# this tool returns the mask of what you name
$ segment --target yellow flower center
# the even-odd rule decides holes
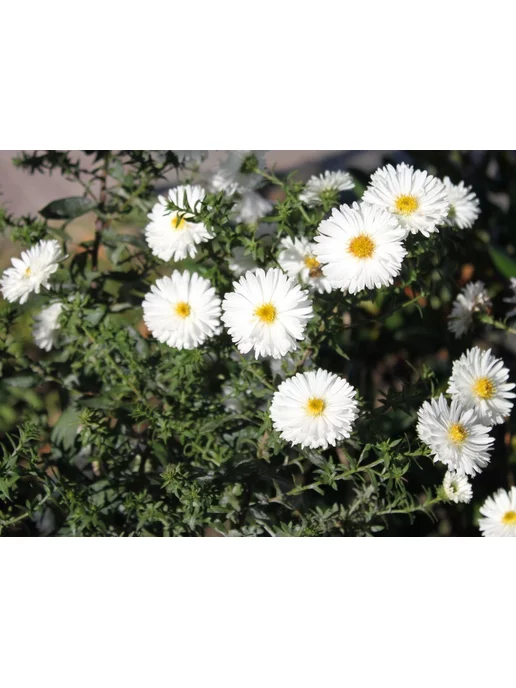
[[[464,442],[468,435],[468,432],[465,427],[461,424],[456,423],[452,425],[449,429],[448,434],[449,437],[454,443],[461,444]]]
[[[255,309],[254,315],[258,317],[261,321],[268,324],[272,324],[276,319],[277,315],[277,311],[275,307],[272,303],[267,303],[260,306]]]
[[[511,510],[505,513],[502,518],[502,523],[506,524],[507,525],[516,525],[516,512]]]
[[[26,277],[30,277],[32,271],[31,270],[30,266],[26,268],[24,275]]]
[[[304,262],[305,266],[311,270],[319,269],[320,268],[320,264],[318,260],[314,257],[309,255],[304,258]]]
[[[180,230],[185,228],[186,223],[183,217],[179,217],[179,215],[175,215],[171,217],[171,225],[172,229],[176,230]]]
[[[489,399],[493,397],[496,390],[494,385],[491,380],[485,377],[482,377],[477,379],[473,386],[473,390],[474,394],[482,399]]]
[[[351,240],[347,251],[357,258],[362,259],[368,259],[373,255],[375,248],[375,242],[366,234],[360,234]]]
[[[323,399],[314,397],[308,400],[306,407],[308,414],[315,417],[322,415],[326,407],[326,404]]]
[[[304,258],[304,262],[305,266],[309,269],[309,277],[313,279],[322,276],[322,270],[320,262],[314,257],[309,255]]]
[[[409,215],[416,211],[419,207],[419,202],[415,196],[409,195],[400,195],[396,200],[395,204],[396,212],[403,215]]]
[[[180,302],[175,306],[175,310],[176,314],[182,318],[185,318],[189,316],[191,312],[191,308],[189,304],[185,302]]]

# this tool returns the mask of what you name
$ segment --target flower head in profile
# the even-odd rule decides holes
[[[464,229],[471,228],[478,217],[480,213],[479,201],[477,197],[470,187],[466,187],[462,181],[458,185],[454,185],[447,176],[443,180],[448,196],[449,208],[446,223],[451,226],[456,226],[460,229]]]
[[[443,223],[446,218],[449,208],[449,204],[447,190],[442,182],[425,171],[416,170],[402,162],[395,168],[391,165],[378,169],[371,178],[370,184],[363,194],[363,201],[370,203],[386,210],[395,216],[404,229],[406,234],[420,232],[427,237],[438,229],[438,225]]]
[[[466,286],[454,301],[448,322],[448,329],[458,338],[462,337],[473,326],[474,316],[477,313],[485,313],[491,306],[491,301],[482,281],[467,284]]]
[[[194,257],[197,252],[197,245],[212,238],[212,234],[203,223],[194,221],[194,213],[200,209],[200,204],[206,195],[204,189],[200,185],[188,186],[179,186],[169,191],[167,197],[160,196],[148,217],[150,221],[145,230],[146,239],[154,255],[165,261],[180,261],[187,257]],[[179,210],[169,211],[167,204],[170,200]]]
[[[353,179],[349,173],[342,171],[330,171],[326,170],[323,174],[311,176],[299,198],[304,203],[310,206],[324,205],[326,201],[334,201],[338,200],[338,196],[341,191],[352,189],[354,185]]]
[[[157,280],[143,301],[143,315],[145,323],[155,338],[171,347],[179,349],[189,349],[196,348],[220,329],[220,301],[209,281],[195,273],[181,272],[175,270],[170,277],[166,276]]]
[[[324,276],[320,262],[315,256],[314,251],[315,245],[305,238],[297,238],[293,239],[286,237],[280,243],[280,252],[278,258],[278,262],[281,267],[290,277],[297,278],[304,284],[310,288],[320,293],[327,293],[331,292],[332,288],[330,281]]]
[[[274,268],[266,272],[262,269],[247,273],[234,283],[234,291],[225,296],[222,306],[223,312],[222,319],[239,351],[244,354],[254,349],[256,359],[260,356],[270,356],[281,359],[287,353],[296,349],[298,340],[303,340],[307,322],[313,315],[311,302],[306,292],[293,280],[287,277],[281,270]]]
[[[47,352],[57,345],[58,332],[60,328],[59,322],[59,318],[63,307],[61,302],[57,302],[44,309],[34,317],[33,337],[37,346]]]
[[[513,293],[511,297],[504,299],[504,302],[512,305],[516,304],[516,278],[511,278],[511,288]],[[507,318],[513,317],[516,313],[516,307],[507,313]]]
[[[511,390],[516,386],[512,383],[508,383],[509,371],[504,365],[502,360],[494,356],[490,350],[484,351],[477,347],[473,347],[454,362],[452,375],[449,381],[448,393],[455,398],[467,409],[471,408],[476,411],[479,421],[487,425],[494,425],[502,423],[511,412],[513,405],[512,399],[516,396]]]
[[[255,172],[256,168],[264,168],[264,151],[240,150],[228,151],[226,159],[221,163],[211,180],[211,186],[214,191],[223,191],[230,196],[237,191],[244,192],[258,187],[263,181],[263,177],[259,174]]]
[[[472,498],[472,489],[471,485],[465,476],[457,474],[451,471],[447,471],[443,481],[443,490],[448,500],[455,503],[469,503]]]
[[[481,424],[474,409],[465,409],[455,398],[449,405],[444,396],[440,394],[439,398],[424,402],[418,413],[418,420],[417,431],[420,438],[431,450],[434,462],[439,461],[446,465],[448,469],[460,475],[473,475],[481,471],[488,463],[490,459],[489,451],[492,447],[494,440],[489,434],[491,428]]]
[[[405,233],[393,216],[378,206],[354,203],[352,207],[343,204],[339,209],[333,209],[331,217],[321,222],[315,240],[314,255],[322,265],[323,272],[333,287],[352,293],[392,284],[395,278],[400,272],[402,262],[406,254],[402,241]]]
[[[337,441],[350,437],[358,412],[355,390],[346,380],[324,370],[318,369],[304,373],[299,373],[281,383],[273,397],[270,413],[274,428],[280,432],[282,438],[294,445],[305,447],[326,449],[330,445],[334,446]]]
[[[23,252],[19,258],[12,258],[12,267],[5,270],[0,281],[0,285],[3,296],[10,302],[18,302],[24,305],[31,293],[39,294],[42,287],[50,288],[50,277],[57,271],[59,261],[64,258],[59,243],[55,240],[43,240],[34,246]]]
[[[480,513],[482,516],[479,520],[479,526],[483,536],[488,537],[516,537],[516,487],[512,486],[509,492],[503,489],[498,490],[493,496],[489,497],[480,509]]]

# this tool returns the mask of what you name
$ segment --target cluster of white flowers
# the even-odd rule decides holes
[[[509,372],[502,360],[495,357],[490,350],[484,351],[475,346],[460,357],[454,364],[447,391],[451,398],[450,404],[442,394],[436,399],[424,402],[418,413],[417,431],[420,438],[431,450],[434,462],[441,462],[449,468],[443,483],[444,493],[451,502],[469,502],[473,492],[465,476],[473,476],[487,466],[494,441],[490,434],[493,425],[502,423],[512,410],[515,384],[508,382]]]
[[[414,170],[412,166],[403,163],[394,168],[391,164],[376,171],[373,175],[360,203],[334,209],[330,218],[322,222],[315,240],[314,255],[320,263],[322,273],[328,280],[331,287],[355,293],[364,289],[391,285],[400,272],[406,250],[403,243],[409,234],[421,233],[425,237],[438,231],[439,227],[453,222],[457,227],[470,227],[478,214],[478,202],[471,189],[462,184],[455,188],[448,179],[443,182],[424,171]]]
[[[161,342],[179,349],[193,349],[221,332],[223,322],[240,353],[283,360],[305,339],[307,324],[313,316],[312,296],[338,289],[351,294],[392,284],[400,271],[407,252],[403,243],[410,233],[428,236],[450,222],[460,228],[470,227],[478,215],[478,200],[468,187],[454,185],[402,163],[395,168],[390,164],[374,173],[360,203],[334,208],[330,217],[321,222],[314,240],[302,236],[282,239],[277,259],[280,268],[260,269],[242,247],[234,248],[229,265],[239,279],[221,301],[210,281],[196,274],[177,270],[157,280],[143,301],[144,320],[150,332]],[[490,425],[501,422],[512,406],[508,371],[491,354],[472,351],[456,363],[450,383],[451,407],[443,397],[425,403],[419,413],[418,433],[431,448],[435,458],[450,467],[444,488],[453,501],[464,501],[469,495],[466,475],[472,475],[487,465],[491,444]],[[349,436],[358,414],[356,392],[347,381],[319,368],[284,380],[274,395],[270,412],[273,424],[287,442],[313,448],[325,447]],[[181,185],[160,196],[149,214],[145,236],[152,253],[166,262],[196,257],[199,245],[214,238],[213,230],[200,221],[207,191],[200,185]],[[235,197],[234,221],[254,225],[255,236],[275,231],[270,224],[263,230],[258,224],[273,206],[257,192],[265,177],[258,173],[265,162],[261,151],[230,151],[209,182],[209,189]],[[29,294],[47,286],[62,257],[58,242],[45,240],[22,254],[2,276],[2,291],[7,300],[25,303]],[[309,206],[324,205],[329,198],[336,199],[338,192],[353,188],[353,181],[347,172],[327,172],[309,180],[299,200]],[[54,303],[38,315],[33,333],[38,346],[48,351],[55,345],[62,303]],[[467,290],[461,301],[462,311],[453,317],[459,331],[475,308],[488,306],[482,283]],[[201,160],[193,151],[175,151],[182,163]]]
[[[221,302],[208,281],[175,271],[170,278],[160,278],[143,302],[144,318],[149,330],[161,341],[178,348],[197,346],[221,330],[219,316],[241,354],[282,359],[294,351],[305,337],[306,327],[313,314],[310,292],[322,294],[337,289],[352,293],[392,284],[400,272],[406,252],[404,241],[410,233],[420,232],[426,238],[448,222],[451,202],[454,198],[453,218],[460,218],[461,226],[468,226],[478,202],[468,188],[465,196],[449,183],[401,163],[395,168],[389,165],[375,173],[361,203],[335,208],[329,218],[322,221],[314,241],[302,236],[282,238],[277,259],[280,268],[260,269],[242,246],[234,248],[228,265],[239,279]],[[274,396],[270,413],[274,426],[288,442],[310,447],[325,447],[349,435],[357,413],[355,390],[344,380],[323,370],[298,374],[284,381]],[[197,244],[212,238],[212,233],[189,214],[205,198],[204,190],[199,187],[180,187],[168,194],[179,212],[169,212],[166,200],[161,197],[150,215],[151,222],[146,231],[148,241],[154,253],[166,261],[196,255]],[[257,151],[232,151],[211,179],[210,188],[230,195],[239,194],[235,221],[253,224],[269,212],[270,204],[255,191],[264,179],[255,171],[263,165],[263,155]],[[338,171],[309,179],[300,200],[310,206],[323,204],[327,198],[353,186],[350,174]],[[489,432],[482,424],[470,437],[461,455],[469,458],[468,471],[487,462],[485,448],[493,441],[483,436]],[[462,410],[456,421],[472,424],[474,413]],[[448,461],[453,468],[461,462],[454,454],[447,452]]]
[[[13,303],[17,302],[21,304],[26,303],[31,293],[39,294],[42,288],[51,289],[50,279],[57,270],[60,262],[64,257],[59,244],[56,240],[42,240],[37,244],[21,254],[20,258],[12,258],[12,267],[5,270],[0,281],[0,287],[4,298]],[[42,310],[34,319],[33,335],[37,346],[46,351],[50,351],[56,343],[59,326],[59,319],[62,309],[62,303],[57,302]]]

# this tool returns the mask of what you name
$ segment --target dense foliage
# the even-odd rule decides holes
[[[142,301],[156,279],[178,267],[207,277],[221,297],[232,289],[231,251],[240,246],[259,266],[277,267],[279,244],[286,236],[312,238],[332,207],[359,199],[370,177],[361,170],[347,168],[355,180],[355,189],[325,195],[322,205],[312,206],[300,199],[304,186],[300,172],[281,177],[250,159],[248,171],[264,179],[259,192],[275,201],[272,210],[257,224],[234,220],[239,194],[212,189],[192,212],[215,236],[178,265],[155,257],[142,234],[158,191],[201,178],[197,164],[171,151],[41,151],[21,156],[15,163],[31,174],[59,173],[82,184],[83,196],[57,200],[44,207],[37,217],[15,217],[2,210],[0,225],[21,251],[43,239],[58,239],[66,256],[53,276],[51,289],[32,295],[24,306],[0,300],[0,526],[3,535],[230,536],[473,535],[477,535],[478,508],[495,489],[513,485],[516,456],[513,419],[494,428],[495,446],[489,466],[473,482],[473,502],[459,505],[447,502],[441,487],[444,471],[416,435],[416,413],[424,401],[446,388],[453,361],[475,342],[492,349],[513,372],[515,346],[506,320],[509,277],[516,276],[516,156],[509,152],[414,152],[400,156],[418,168],[474,187],[482,212],[472,229],[445,228],[427,237],[412,235],[406,240],[407,256],[393,286],[350,294],[337,291],[313,295],[314,315],[297,350],[277,362],[240,353],[225,329],[196,349],[177,350],[155,340],[142,322]],[[272,425],[269,409],[273,394],[284,377],[318,367],[345,377],[358,391],[360,413],[351,437],[326,450],[302,448],[283,441]],[[457,293],[470,279],[483,280],[494,305],[461,340],[448,330],[448,316]],[[31,333],[32,318],[58,295],[62,304],[58,345],[47,354],[34,346]],[[87,212],[95,214],[95,235],[75,246],[68,231],[70,223]]]

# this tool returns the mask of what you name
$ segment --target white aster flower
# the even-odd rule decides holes
[[[417,431],[420,438],[431,450],[434,462],[441,461],[452,471],[460,475],[473,475],[483,469],[488,463],[490,459],[489,452],[494,441],[489,435],[491,428],[484,425],[479,421],[476,412],[472,409],[464,409],[455,398],[449,405],[442,393],[438,399],[432,399],[424,403],[418,412],[418,420]]]
[[[62,310],[62,303],[58,302],[44,309],[34,317],[33,335],[36,345],[40,348],[46,351],[50,351],[57,343],[58,331],[60,327],[58,320]]]
[[[487,425],[501,424],[511,412],[513,405],[512,400],[516,395],[510,391],[516,386],[512,383],[508,383],[509,371],[504,365],[502,360],[493,356],[490,350],[484,351],[477,347],[473,347],[453,363],[453,369],[447,392],[467,409],[471,408],[476,411],[479,421]]]
[[[226,159],[222,162],[218,169],[214,174],[211,180],[211,186],[214,191],[223,191],[230,196],[238,190],[243,192],[247,190],[254,189],[263,182],[263,177],[252,171],[257,167],[261,168],[264,167],[264,151],[242,150],[229,151]]]
[[[188,186],[179,186],[169,191],[167,198],[160,196],[148,217],[150,221],[145,230],[146,239],[154,255],[165,261],[173,260],[180,261],[188,256],[193,257],[197,254],[197,245],[214,237],[203,223],[193,221],[193,216],[187,209],[194,211],[198,210],[201,202],[205,196],[205,190],[200,185]],[[171,201],[181,210],[168,212],[167,201]]]
[[[272,210],[273,206],[271,202],[253,190],[242,192],[240,200],[236,204],[234,210],[236,214],[235,218],[238,223],[254,224],[267,215]]]
[[[402,241],[405,233],[396,220],[391,214],[377,206],[354,203],[352,207],[343,204],[339,209],[333,209],[331,217],[321,222],[318,229],[319,233],[315,238],[314,254],[323,265],[323,272],[333,287],[354,293],[366,288],[379,287],[392,284],[395,276],[400,273],[402,261],[406,254]]]
[[[446,223],[451,226],[456,226],[460,229],[464,229],[472,227],[480,213],[479,202],[475,194],[470,187],[466,187],[462,181],[457,185],[453,185],[449,177],[445,177],[443,181],[448,195],[448,201],[450,205],[447,216]]]
[[[355,186],[353,180],[349,173],[342,171],[330,171],[326,170],[323,174],[311,176],[299,198],[304,203],[310,206],[314,206],[323,204],[325,199],[333,196],[342,191],[351,189]]]
[[[296,340],[303,340],[306,324],[313,314],[312,305],[307,293],[297,284],[279,269],[273,268],[266,272],[262,269],[247,273],[233,284],[235,290],[225,296],[222,306],[223,312],[222,319],[239,351],[244,354],[253,349],[256,359],[260,356],[271,356],[278,359],[297,348]]]
[[[473,282],[468,284],[457,297],[453,304],[451,312],[449,316],[448,329],[458,338],[462,337],[473,325],[473,314],[485,312],[491,307],[491,302],[484,285],[482,281]]]
[[[228,262],[230,270],[238,277],[240,277],[248,271],[256,270],[258,264],[255,262],[250,254],[245,254],[245,248],[240,246],[234,248],[231,253],[231,257]]]
[[[443,481],[443,490],[448,500],[457,503],[469,503],[472,498],[472,489],[471,485],[465,476],[457,474],[448,470]]]
[[[498,490],[493,496],[489,497],[480,509],[480,513],[484,517],[479,519],[479,526],[483,536],[488,537],[516,537],[516,487],[512,486],[509,492],[502,489]]]
[[[12,258],[12,267],[5,270],[0,281],[1,290],[4,298],[11,302],[25,303],[31,293],[40,294],[41,287],[50,288],[50,278],[58,268],[58,262],[64,258],[59,243],[55,240],[43,240],[22,253],[20,258]]]
[[[189,349],[196,348],[208,338],[217,333],[220,325],[220,301],[209,281],[195,273],[181,272],[175,270],[170,277],[166,276],[157,280],[143,301],[144,320],[151,333],[161,342],[178,349]]]
[[[304,373],[299,373],[281,383],[274,395],[270,410],[270,415],[275,429],[280,432],[282,438],[292,444],[325,449],[330,445],[334,446],[337,441],[349,437],[358,414],[355,390],[346,380],[324,370],[318,369]]]
[[[512,305],[516,303],[516,278],[511,278],[511,288],[513,292],[512,296],[506,299],[504,299],[504,302]],[[509,312],[508,311],[507,316],[508,318],[513,316],[516,315],[516,307]]]
[[[297,238],[293,240],[288,236],[281,241],[280,246],[281,249],[278,257],[278,261],[282,269],[291,277],[300,279],[304,284],[320,293],[330,293],[332,289],[330,281],[324,275],[319,261],[314,254],[315,245],[305,238]]]
[[[373,174],[370,184],[363,194],[363,201],[376,205],[387,210],[396,217],[405,230],[405,234],[421,232],[426,238],[431,233],[438,231],[438,225],[443,223],[447,215],[449,207],[448,196],[445,185],[438,179],[430,175],[425,171],[415,170],[410,166],[403,163],[394,168],[391,164],[379,169]]]

